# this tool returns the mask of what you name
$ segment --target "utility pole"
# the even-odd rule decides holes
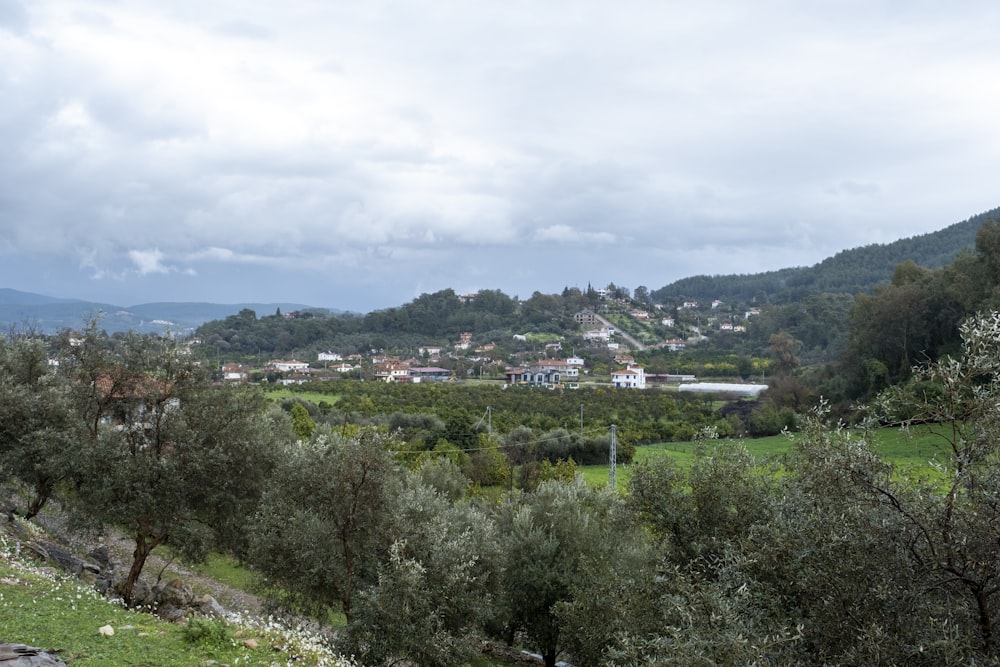
[[[610,427],[610,446],[609,469],[609,485],[612,490],[616,490],[616,425],[612,424]]]

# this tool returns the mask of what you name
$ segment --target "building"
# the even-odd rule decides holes
[[[593,326],[601,324],[601,321],[597,314],[589,310],[584,310],[574,314],[573,319],[579,324],[586,326]]]
[[[642,367],[630,365],[625,369],[612,372],[611,377],[612,384],[617,388],[631,388],[644,389],[646,386],[646,380],[644,370]]]
[[[611,327],[601,327],[603,328],[589,330],[583,333],[584,340],[591,341],[597,340],[598,341],[609,341],[611,337],[615,333],[615,329]]]
[[[411,377],[414,382],[441,381],[446,381],[452,378],[452,371],[443,368],[435,367],[414,367],[409,369]]]
[[[294,360],[272,360],[267,362],[266,368],[284,372],[292,372],[309,373],[309,363],[300,361],[292,359]]]
[[[373,373],[374,379],[386,382],[408,382],[412,379],[410,365],[404,362],[396,360],[388,360],[375,366]]]
[[[455,349],[467,350],[471,347],[472,333],[464,332],[460,334],[458,342],[453,345]]]
[[[249,376],[246,368],[240,364],[234,363],[227,363],[222,366],[221,370],[224,383],[225,382],[246,382]]]

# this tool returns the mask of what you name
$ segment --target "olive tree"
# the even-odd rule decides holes
[[[541,483],[535,491],[511,494],[497,512],[497,524],[504,541],[502,588],[500,611],[506,620],[508,633],[523,633],[531,647],[539,651],[548,667],[555,665],[557,657],[567,644],[566,627],[559,614],[560,606],[573,602],[579,590],[576,585],[585,574],[599,572],[612,577],[617,572],[616,547],[620,542],[614,536],[620,525],[619,498],[609,491],[590,488],[579,478],[572,482],[550,481]]]
[[[480,653],[483,630],[494,616],[499,570],[499,554],[502,540],[493,522],[484,510],[461,500],[456,500],[411,476],[393,506],[392,544],[379,564],[377,582],[361,592],[354,606],[353,620],[347,630],[348,643],[344,650],[362,659],[365,664],[390,664],[394,658],[429,667],[469,664]]]
[[[27,519],[35,516],[53,495],[58,485],[67,478],[72,467],[73,448],[79,436],[79,430],[72,416],[68,385],[49,362],[48,352],[42,339],[21,336],[8,341],[0,337],[0,452],[3,468],[24,483],[31,490],[32,496],[24,512]]]
[[[1000,584],[1000,471],[1000,328],[1000,313],[992,312],[971,317],[960,326],[963,347],[959,353],[913,369],[910,381],[885,391],[874,404],[874,413],[879,419],[893,421],[905,428],[922,425],[937,438],[940,456],[936,459],[937,473],[924,476],[905,486],[894,484],[889,480],[871,480],[869,489],[883,505],[891,509],[906,532],[908,552],[914,564],[925,571],[924,589],[947,591],[964,599],[983,653],[993,659],[1000,653],[996,629]]]
[[[353,604],[358,590],[377,581],[377,564],[391,543],[392,509],[405,473],[394,460],[390,447],[394,440],[387,433],[371,428],[336,430],[326,426],[319,428],[307,442],[285,445],[273,470],[260,509],[253,522],[250,555],[252,563],[271,580],[285,588],[301,601],[317,608],[342,611],[350,622],[354,618]]]
[[[122,338],[113,350],[89,336],[65,357],[74,385],[76,408],[86,434],[76,445],[74,483],[79,509],[94,521],[122,526],[133,536],[135,546],[132,562],[120,593],[131,605],[136,583],[151,552],[160,545],[171,544],[184,555],[197,559],[214,546],[241,546],[247,518],[257,505],[271,462],[275,438],[287,435],[287,427],[270,412],[262,395],[254,389],[212,386],[204,369],[174,340],[131,333]]]

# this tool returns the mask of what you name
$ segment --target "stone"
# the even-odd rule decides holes
[[[0,667],[66,667],[66,663],[57,658],[49,651],[21,644],[0,643]]]
[[[98,628],[98,633],[104,636],[110,637],[115,634],[114,628],[110,625],[105,625]]]
[[[171,605],[177,607],[187,607],[191,605],[195,598],[194,593],[192,588],[181,580],[175,578],[168,582],[155,593],[155,601],[161,605]]]
[[[224,607],[211,595],[205,594],[197,601],[197,610],[204,615],[209,616],[225,617],[229,614]]]

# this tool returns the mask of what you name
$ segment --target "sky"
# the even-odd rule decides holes
[[[656,288],[698,274],[741,274],[814,264],[842,250],[935,231],[1000,205],[1000,4],[992,0],[691,1],[353,0],[0,0],[0,287],[127,306],[152,301],[288,302],[363,312],[400,305],[426,292],[496,289],[521,298],[591,285]]]

